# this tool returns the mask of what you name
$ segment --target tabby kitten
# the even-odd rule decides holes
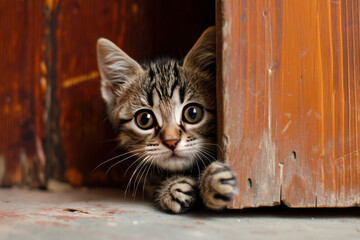
[[[184,212],[193,206],[199,196],[207,208],[215,210],[223,209],[232,199],[236,191],[234,174],[227,165],[216,160],[216,123],[215,52],[216,44],[214,27],[210,27],[202,35],[186,56],[183,61],[172,59],[161,59],[141,65],[134,60],[110,41],[102,38],[97,41],[97,55],[101,78],[101,90],[102,96],[106,103],[110,121],[118,131],[118,140],[121,146],[125,148],[144,165],[154,165],[161,169],[163,174],[159,174],[160,180],[155,193],[155,202],[162,210],[178,213]]]

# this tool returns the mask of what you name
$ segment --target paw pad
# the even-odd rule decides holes
[[[170,211],[174,213],[180,213],[184,212],[194,205],[196,198],[197,193],[196,186],[196,181],[190,178],[184,177],[173,177],[168,180],[161,186],[157,192],[156,201],[161,208],[166,211]]]
[[[216,210],[220,210],[226,207],[227,205],[233,198],[236,193],[236,179],[235,175],[227,165],[219,162],[214,162],[206,169],[201,177],[200,188],[200,192],[205,206],[211,209]]]

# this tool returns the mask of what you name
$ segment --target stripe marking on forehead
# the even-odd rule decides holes
[[[151,94],[152,95],[153,103],[153,111],[156,118],[159,126],[161,127],[163,126],[163,122],[162,113],[160,107],[161,96],[160,95],[156,88],[157,87],[154,87]]]

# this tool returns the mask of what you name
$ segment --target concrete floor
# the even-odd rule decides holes
[[[340,240],[360,239],[360,208],[338,209],[288,209],[284,207],[237,210],[229,210],[219,213],[208,212],[202,209],[181,215],[166,214],[153,207],[151,202],[123,199],[121,192],[113,190],[95,190],[81,189],[62,192],[48,192],[37,190],[13,189],[0,189],[0,240],[35,239],[84,239],[88,240],[97,239],[105,240],[128,239],[244,239],[274,239],[278,240],[287,239],[304,239],[311,240],[315,239]]]

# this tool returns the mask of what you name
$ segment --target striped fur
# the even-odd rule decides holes
[[[193,177],[199,177],[203,169],[215,160],[216,152],[216,115],[215,50],[215,27],[207,29],[183,60],[163,58],[147,63],[139,64],[107,39],[99,39],[97,48],[98,63],[102,80],[101,87],[102,95],[106,103],[110,120],[118,132],[118,139],[120,144],[136,157],[142,167],[137,169],[144,171],[144,179],[151,166],[156,166],[165,171],[172,172],[171,181],[167,180],[158,188],[156,201],[161,208],[178,213],[186,210],[196,201],[195,194],[177,199],[174,195],[180,195],[176,192],[183,187],[194,194],[199,183],[192,181]],[[199,122],[192,124],[185,120],[184,111],[187,106],[198,106],[196,114],[203,114]],[[148,112],[156,124],[149,129],[140,127],[137,119],[138,113],[143,111]],[[182,176],[177,179],[174,175],[185,171],[190,173],[188,186],[182,182],[186,176]],[[185,199],[186,203],[173,203],[168,201]],[[172,185],[179,184],[179,188],[169,187],[170,181]],[[176,146],[170,147],[168,142],[175,142]],[[176,191],[171,194],[170,189]],[[169,206],[175,206],[172,210]]]

